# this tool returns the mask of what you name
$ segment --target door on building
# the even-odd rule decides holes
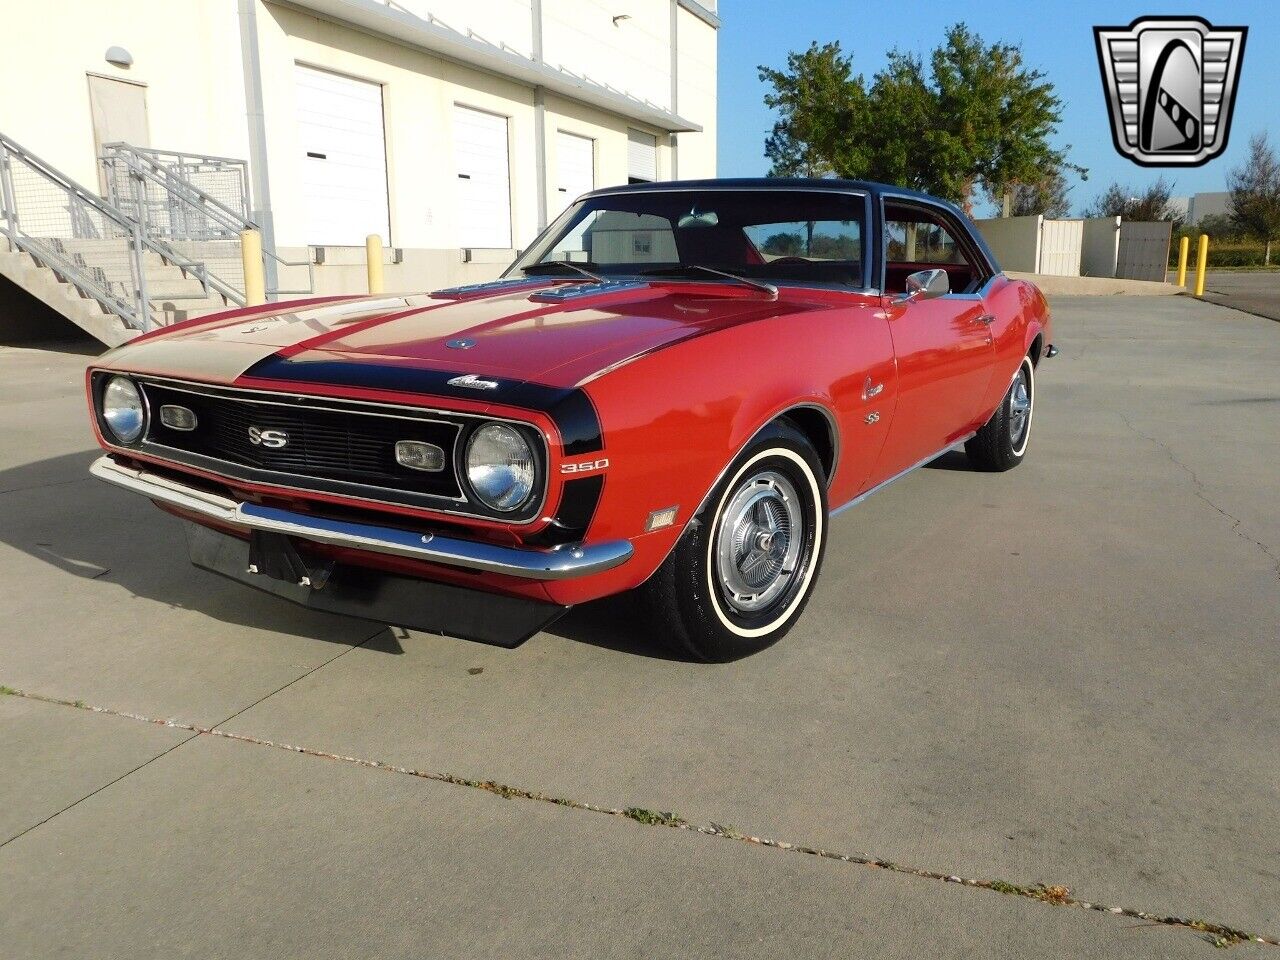
[[[628,183],[632,184],[657,181],[657,138],[653,135],[632,129],[628,129]]]
[[[361,246],[369,234],[377,234],[390,244],[389,211],[382,92],[381,85],[304,66],[295,65],[296,121],[300,155],[300,185],[302,204],[303,242],[310,245]]]
[[[580,196],[594,189],[594,153],[595,143],[593,139],[559,130],[557,137],[557,193],[561,210]]]
[[[145,147],[150,145],[146,98],[146,88],[143,84],[89,74],[88,79],[90,104],[96,157],[101,155],[103,144],[125,142],[135,146]],[[101,191],[106,194],[105,171],[99,166],[98,171]]]
[[[454,146],[457,182],[457,241],[460,248],[507,249],[512,248],[511,199],[507,117],[462,106],[454,105]]]

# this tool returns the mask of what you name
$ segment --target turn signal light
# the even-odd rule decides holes
[[[430,472],[441,472],[445,465],[445,455],[443,449],[436,445],[420,441],[402,440],[395,444],[395,454],[397,463],[409,469]]]
[[[196,429],[198,422],[196,415],[191,409],[178,405],[164,405],[160,407],[159,419],[165,427],[175,430],[188,432]]]

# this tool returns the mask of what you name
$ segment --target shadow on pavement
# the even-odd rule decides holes
[[[245,587],[230,584],[189,564],[185,539],[178,522],[143,500],[88,477],[88,467],[100,452],[92,449],[0,470],[0,541],[75,578],[112,582],[134,595],[176,608],[195,611],[227,624],[251,627],[296,636],[350,644],[350,634],[333,629],[334,621],[359,622],[306,611],[292,603]],[[389,630],[366,645],[370,649],[396,654],[404,652]],[[67,591],[78,588],[55,575],[42,588]]]

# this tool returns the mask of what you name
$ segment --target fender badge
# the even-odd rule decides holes
[[[455,377],[447,381],[447,385],[460,387],[484,390],[494,390],[498,389],[499,385],[498,381],[483,379],[476,374],[466,374],[466,375]]]

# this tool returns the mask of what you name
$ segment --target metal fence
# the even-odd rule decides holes
[[[239,160],[135,147],[125,142],[105,144],[100,159],[109,200],[133,219],[140,221],[149,236],[160,236],[189,257],[207,264],[211,283],[224,296],[241,305],[245,300],[240,233],[258,227],[248,216],[249,203],[247,165]],[[264,266],[307,268],[307,286],[299,289],[268,288],[268,295],[312,293],[315,284],[311,261],[285,261],[268,249],[263,249]]]
[[[15,248],[26,253],[134,329],[149,330],[159,320],[147,294],[147,261],[172,264],[199,283],[207,296],[210,281],[203,265],[147,235],[141,224],[70,179],[4,135],[0,133],[0,230]]]

